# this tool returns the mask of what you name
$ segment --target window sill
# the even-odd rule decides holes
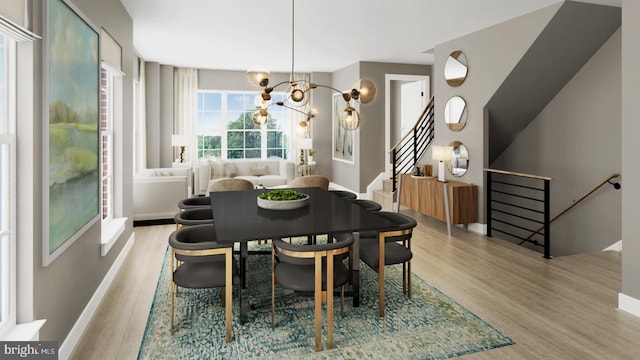
[[[41,320],[38,320],[30,323],[18,324],[11,327],[8,330],[2,337],[2,341],[34,341],[38,339],[38,335],[39,331],[46,321],[45,319]]]
[[[101,241],[101,256],[106,256],[110,250],[120,236],[125,230],[125,224],[128,218],[115,218],[103,224],[102,228]]]

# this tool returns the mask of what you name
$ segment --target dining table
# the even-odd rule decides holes
[[[353,306],[358,307],[360,302],[359,275],[359,232],[379,232],[393,229],[396,225],[376,212],[370,211],[350,201],[319,187],[308,187],[291,189],[309,196],[308,204],[300,208],[288,210],[265,209],[258,206],[257,197],[270,189],[210,192],[210,197],[217,240],[219,242],[239,243],[240,251],[240,272],[242,288],[246,288],[246,260],[248,256],[248,242],[258,240],[276,239],[298,237],[313,237],[324,234],[353,233],[354,241],[352,252],[354,260],[352,272]],[[240,323],[246,323],[249,306],[245,296],[240,296]]]

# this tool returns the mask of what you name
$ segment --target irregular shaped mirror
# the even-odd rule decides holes
[[[447,102],[445,106],[444,116],[445,122],[449,129],[456,132],[461,130],[465,127],[467,118],[466,103],[464,99],[458,96],[452,96]]]
[[[448,169],[451,174],[456,177],[461,177],[467,172],[469,164],[469,156],[468,151],[466,147],[462,142],[458,141],[454,141],[449,144],[453,148],[452,153],[452,158],[448,165]]]
[[[450,54],[445,63],[444,70],[444,76],[446,81],[449,85],[453,87],[457,87],[461,85],[465,80],[467,75],[468,69],[467,61],[466,57],[462,51],[455,51]]]

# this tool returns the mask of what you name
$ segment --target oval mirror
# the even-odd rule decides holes
[[[461,177],[467,172],[469,164],[469,156],[468,151],[466,147],[462,142],[458,141],[454,141],[449,144],[452,148],[452,156],[451,160],[448,164],[448,169],[451,174],[456,177]]]
[[[467,75],[468,69],[467,61],[466,57],[462,51],[453,51],[448,57],[445,63],[444,70],[444,76],[446,81],[449,85],[453,87],[457,87],[461,85],[465,80]]]
[[[465,127],[466,123],[467,115],[466,102],[462,97],[458,96],[452,96],[447,102],[445,106],[444,118],[446,124],[449,129],[456,132],[461,130]]]

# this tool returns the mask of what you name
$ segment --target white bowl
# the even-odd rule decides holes
[[[309,201],[309,196],[305,194],[305,197],[301,199],[291,200],[282,200],[278,201],[263,199],[257,196],[257,203],[258,207],[265,209],[274,210],[289,210],[301,208],[308,205]]]

